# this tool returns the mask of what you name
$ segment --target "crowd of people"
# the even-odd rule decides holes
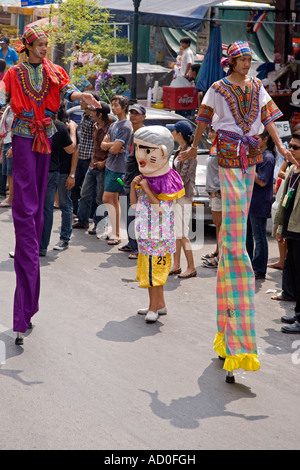
[[[198,143],[207,126],[212,145],[207,164],[207,188],[217,236],[215,252],[203,256],[203,267],[217,268],[217,307],[218,331],[215,341],[215,349],[229,374],[238,367],[253,371],[259,368],[255,339],[253,271],[256,279],[265,279],[268,263],[268,243],[266,227],[273,199],[273,183],[276,151],[291,165],[286,164],[283,194],[275,218],[277,246],[286,245],[282,292],[275,300],[291,298],[296,301],[294,317],[282,317],[284,333],[300,333],[299,251],[299,198],[300,135],[294,130],[288,149],[281,142],[274,123],[282,114],[259,81],[248,77],[252,54],[248,43],[238,42],[229,47],[228,56],[222,65],[230,68],[227,76],[214,84],[205,95],[198,111],[196,133],[188,121],[179,121],[168,130],[161,126],[145,127],[146,109],[140,104],[131,104],[124,95],[114,95],[109,106],[94,90],[82,92],[72,83],[64,70],[46,59],[47,35],[37,27],[31,27],[24,34],[22,43],[29,60],[10,69],[1,82],[1,105],[6,107],[0,124],[0,135],[3,140],[4,169],[8,178],[9,194],[0,207],[12,207],[16,238],[15,265],[17,280],[14,310],[14,330],[20,335],[30,327],[32,317],[38,310],[39,284],[39,256],[46,256],[51,234],[55,196],[57,192],[62,216],[60,238],[54,248],[60,252],[68,248],[72,230],[85,229],[92,236],[109,222],[110,230],[102,232],[108,246],[121,245],[119,195],[124,194],[127,199],[127,243],[117,248],[137,261],[137,276],[142,287],[149,287],[149,308],[137,310],[148,322],[153,322],[167,311],[163,295],[163,286],[170,275],[185,279],[198,276],[188,233],[195,183]],[[40,67],[44,69],[47,79],[39,73],[40,85],[48,90],[41,105],[39,97],[28,81],[19,79]],[[76,123],[69,120],[65,110],[65,100],[79,102],[83,111],[79,135]],[[175,142],[179,145],[170,168],[169,161]],[[182,273],[181,258],[182,249],[186,259],[187,268]],[[245,96],[251,96],[252,103],[244,102]],[[135,216],[131,206],[138,204]],[[50,109],[58,109],[55,113],[47,114]],[[24,102],[32,114],[25,112]],[[13,166],[14,179],[9,178]],[[188,61],[184,76],[189,73]],[[149,231],[149,224],[156,228]],[[160,234],[153,238],[153,232]]]

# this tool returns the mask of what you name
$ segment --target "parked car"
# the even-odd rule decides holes
[[[195,189],[196,193],[193,202],[193,221],[199,220],[207,223],[212,223],[212,218],[211,211],[209,207],[209,197],[205,189],[206,183],[206,160],[209,154],[210,145],[205,134],[199,142],[197,161],[198,160]],[[147,107],[146,110],[146,114],[145,125],[159,125],[166,126],[174,124],[179,121],[188,119],[172,111]],[[70,119],[74,121],[78,124],[80,133],[80,123],[83,111],[78,105],[67,110]],[[189,120],[195,130],[197,125],[192,121]]]

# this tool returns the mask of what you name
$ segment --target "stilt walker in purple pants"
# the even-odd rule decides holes
[[[52,63],[46,56],[48,43],[46,33],[36,25],[25,29],[22,39],[23,45],[18,52],[26,52],[27,60],[9,69],[0,85],[0,107],[4,106],[10,101],[15,116],[12,127],[13,173],[14,195],[12,207],[16,241],[14,258],[16,277],[16,287],[14,301],[13,329],[17,333],[16,344],[23,344],[22,333],[26,332],[31,326],[31,318],[39,309],[40,278],[39,259],[39,248],[43,225],[43,214],[45,194],[47,186],[52,137],[56,130],[52,117],[60,107],[60,94],[70,101],[82,99],[92,106],[101,107],[91,94],[79,92],[71,83],[69,78],[63,68]]]

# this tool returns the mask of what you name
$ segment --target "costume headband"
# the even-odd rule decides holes
[[[58,85],[64,78],[60,69],[47,58],[45,57],[42,61],[45,70],[52,83]],[[46,32],[37,25],[33,25],[33,26],[25,28],[22,38],[23,42],[25,40],[27,44],[32,44],[36,39],[43,38],[47,38]],[[19,39],[15,44],[15,49],[16,47],[17,52],[21,53],[25,51],[26,47]]]
[[[36,39],[41,38],[47,38],[47,34],[40,27],[36,25],[33,25],[33,26],[25,28],[22,38],[24,41],[24,38],[27,44],[32,44]],[[20,53],[24,52],[26,48],[24,44],[20,43],[20,46],[19,43],[17,48],[16,48],[18,53]]]
[[[222,67],[228,67],[229,65],[229,58],[236,58],[247,55],[248,56],[252,56],[252,52],[248,43],[248,42],[243,41],[239,41],[230,45],[227,52],[228,57],[224,58],[222,58],[220,63]]]

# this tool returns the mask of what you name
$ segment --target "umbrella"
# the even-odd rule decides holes
[[[42,26],[44,30],[45,28],[47,31],[47,26],[48,26],[50,21],[49,17],[45,17],[34,21],[30,23],[25,25],[24,30],[24,32],[26,28],[34,26]],[[51,25],[57,24],[57,17],[52,17],[51,20]]]
[[[213,83],[218,80],[224,77],[224,72],[223,68],[220,64],[222,57],[222,45],[220,27],[221,26],[215,25],[212,28],[212,32],[208,48],[202,65],[199,73],[198,78],[196,85],[196,89],[201,91],[206,92]]]

